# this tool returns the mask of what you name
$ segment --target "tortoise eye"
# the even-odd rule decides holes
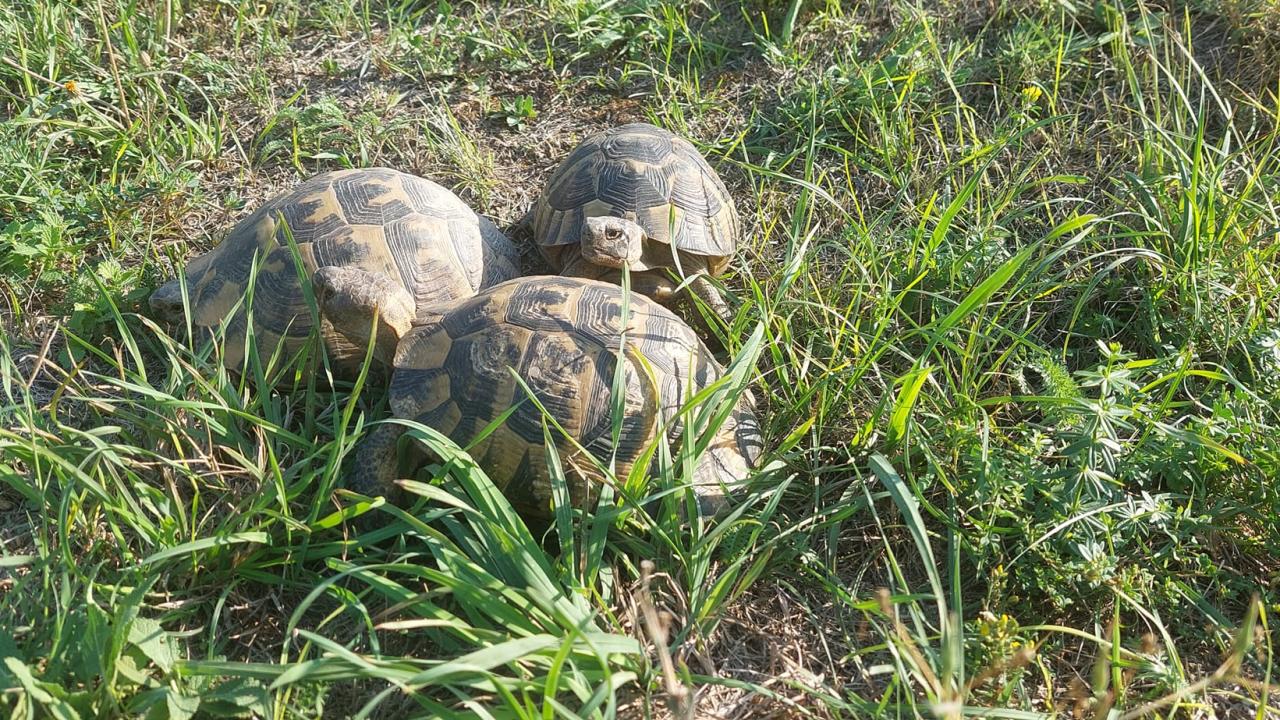
[[[621,232],[618,228],[614,227],[610,227],[605,229],[605,237],[610,240],[616,240],[621,236]]]

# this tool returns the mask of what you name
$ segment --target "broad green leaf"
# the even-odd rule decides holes
[[[158,622],[149,618],[137,617],[130,626],[128,637],[129,642],[141,650],[163,672],[168,675],[178,658],[173,646],[172,640]]]
[[[933,371],[933,367],[924,367],[913,371],[903,378],[902,384],[890,418],[888,440],[891,445],[899,442],[905,437],[911,413],[921,389]]]

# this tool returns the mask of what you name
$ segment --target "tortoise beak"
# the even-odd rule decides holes
[[[643,244],[628,233],[628,227],[615,218],[592,217],[586,220],[587,233],[581,245],[582,256],[589,262],[601,266],[618,269],[629,266],[635,269],[643,253]],[[638,235],[640,231],[632,228]]]
[[[149,306],[153,314],[158,318],[167,323],[179,323],[183,318],[184,312],[181,286],[178,280],[173,280],[154,291],[149,299]]]
[[[607,252],[601,252],[599,248],[589,244],[582,245],[582,256],[590,263],[601,266],[611,268],[620,269],[627,264],[628,259],[623,256]]]
[[[333,293],[333,289],[328,272],[325,272],[327,268],[321,268],[316,272],[312,274],[312,289],[317,306],[323,314],[325,309],[326,303]]]

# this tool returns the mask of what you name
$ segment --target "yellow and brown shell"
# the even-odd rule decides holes
[[[534,234],[541,253],[555,271],[562,271],[584,236],[586,217],[617,216],[640,224],[649,238],[684,253],[707,258],[705,267],[713,276],[723,273],[737,245],[740,229],[734,203],[721,179],[692,144],[668,131],[643,122],[613,127],[582,142],[555,170],[534,211]]]
[[[383,273],[402,284],[415,299],[419,312],[431,305],[463,298],[519,274],[518,252],[502,232],[448,190],[429,180],[386,168],[334,171],[310,178],[286,194],[274,198],[236,225],[218,246],[191,261],[185,269],[192,321],[198,326],[217,327],[239,303],[241,307],[229,318],[223,360],[228,367],[239,369],[245,357],[246,306],[252,301],[253,335],[264,365],[281,344],[283,359],[295,356],[311,334],[315,323],[302,286],[319,267],[337,265]],[[339,374],[350,374],[364,357],[365,349],[356,347],[321,318],[320,335]],[[255,262],[257,268],[251,296],[248,292]],[[290,235],[297,247],[296,256],[289,246]]]
[[[391,405],[396,416],[431,426],[466,448],[488,425],[514,408],[503,424],[469,449],[472,456],[519,510],[534,516],[546,516],[551,495],[541,406],[555,422],[550,428],[576,505],[591,501],[602,475],[583,450],[606,465],[613,459],[616,477],[625,477],[662,429],[673,442],[682,430],[677,414],[681,406],[724,372],[690,328],[662,305],[633,293],[624,322],[622,289],[612,283],[556,276],[532,276],[505,282],[449,307],[408,333],[398,347],[391,387]],[[709,453],[738,476],[755,464],[761,449],[759,430],[748,394],[720,431]],[[613,387],[618,360],[625,360],[621,429],[616,445],[613,439]],[[535,404],[512,373],[514,369],[537,400]]]

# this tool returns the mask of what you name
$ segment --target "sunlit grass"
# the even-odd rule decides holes
[[[643,713],[884,717],[1181,717],[1276,712],[1272,623],[1280,561],[1280,264],[1280,157],[1273,21],[1261,3],[946,6],[556,2],[550,6],[327,2],[20,4],[0,10],[0,704],[13,717],[371,716],[640,717]],[[274,190],[326,168],[383,164],[428,170],[488,212],[515,219],[571,143],[608,123],[647,118],[694,138],[731,187],[748,233],[725,283],[737,318],[712,328],[728,378],[686,409],[693,426],[715,425],[749,385],[771,440],[766,462],[719,521],[689,520],[697,438],[653,450],[656,479],[614,477],[594,513],[560,509],[548,528],[527,526],[462,450],[423,426],[408,431],[443,461],[405,484],[414,503],[398,508],[344,490],[351,448],[388,410],[375,375],[331,390],[320,369],[285,391],[267,380],[291,359],[235,377],[220,366],[221,341],[158,326],[140,312],[147,290]]]

